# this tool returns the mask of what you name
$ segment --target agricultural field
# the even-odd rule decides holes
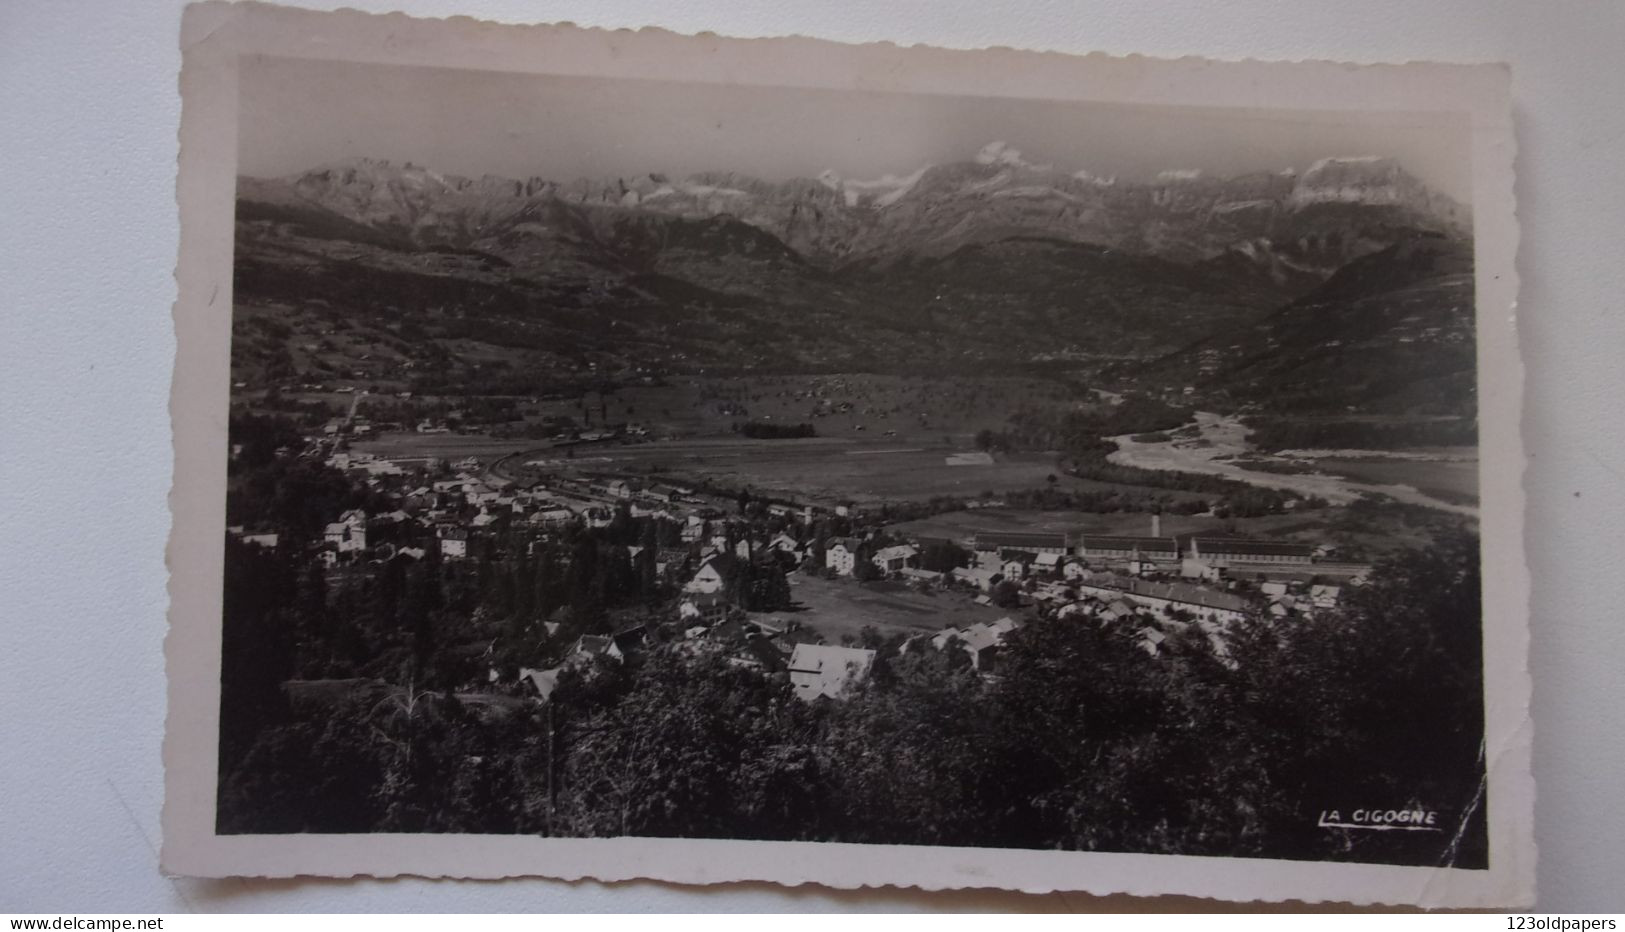
[[[602,392],[589,392],[578,398],[544,401],[527,406],[537,418],[569,418],[578,423],[640,423],[656,436],[695,437],[731,434],[734,424],[753,421],[782,424],[811,424],[820,437],[894,437],[917,443],[941,444],[945,437],[959,443],[980,429],[1000,427],[1017,410],[1068,409],[1100,403],[1095,395],[1082,387],[1053,379],[982,376],[939,378],[861,374],[673,378],[661,384],[628,384]]]
[[[523,420],[493,432],[508,435],[388,433],[352,443],[354,449],[392,457],[461,457],[550,450],[549,436],[562,424],[585,430],[611,425],[637,425],[652,442],[579,446],[574,455],[633,474],[670,473],[693,479],[709,478],[771,492],[865,502],[1044,488],[1055,469],[1055,455],[1040,452],[995,456],[992,462],[949,466],[946,457],[972,451],[975,432],[1002,426],[1014,411],[1070,410],[1107,404],[1091,391],[1056,379],[987,376],[958,379],[846,374],[793,376],[681,377],[641,384],[634,382],[566,398],[503,398]],[[735,432],[739,425],[810,425],[817,436],[803,440],[751,440]],[[439,409],[459,407],[458,399],[419,397],[404,405]],[[1121,487],[1058,476],[1058,488],[1081,490]],[[355,395],[329,393],[308,396],[341,411]],[[368,397],[358,413],[398,406],[394,399]],[[565,454],[536,453],[543,460]]]
[[[818,501],[850,501],[861,504],[927,499],[938,496],[970,498],[989,493],[1048,487],[1053,474],[1055,489],[1078,491],[1103,488],[1107,485],[1057,474],[1054,456],[1040,454],[1000,455],[985,465],[948,465],[948,457],[961,450],[948,447],[933,449],[892,445],[790,446],[784,441],[770,441],[760,446],[735,452],[685,455],[673,460],[657,449],[646,450],[662,464],[659,471],[677,477],[704,478],[765,493]]]
[[[473,456],[488,464],[492,461],[526,447],[526,441],[510,439],[500,439],[477,434],[391,432],[367,439],[349,442],[349,449],[401,462],[409,462],[431,458],[454,461]]]
[[[800,611],[764,613],[762,617],[778,623],[794,621],[819,633],[827,643],[840,644],[847,638],[856,638],[863,628],[872,626],[884,635],[934,632],[950,626],[961,627],[978,622],[990,622],[1011,613],[994,607],[975,604],[970,593],[954,592],[921,593],[895,581],[861,583],[849,578],[830,580],[797,573],[790,577],[793,599],[802,607]]]
[[[962,457],[968,450],[960,446],[923,446],[892,438],[864,440],[829,438],[754,440],[730,436],[726,438],[658,441],[632,445],[600,444],[576,447],[569,459],[561,449],[531,448],[515,459],[645,478],[707,480],[764,494],[830,503],[851,501],[860,504],[927,499],[936,496],[972,498],[1018,490],[1053,488],[1062,491],[1114,491],[1134,488],[1059,474],[1053,454],[1001,454],[984,457]],[[971,459],[968,465],[950,465],[950,458]]]
[[[1462,519],[1447,514],[1417,510],[1329,508],[1258,517],[1221,519],[1204,515],[1191,516],[1164,514],[1160,522],[1162,536],[1197,534],[1250,537],[1314,544],[1326,543],[1362,560],[1402,548],[1428,546],[1440,528],[1460,524]],[[1038,532],[1111,535],[1150,535],[1151,516],[1137,513],[1098,514],[1068,511],[1032,511],[1015,509],[989,508],[945,513],[894,525],[893,532],[908,536],[967,540],[979,532]]]

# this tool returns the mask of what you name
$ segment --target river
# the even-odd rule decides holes
[[[1346,505],[1367,494],[1381,494],[1403,502],[1477,518],[1478,507],[1442,500],[1409,485],[1368,483],[1330,472],[1277,473],[1248,469],[1235,462],[1237,457],[1299,465],[1318,457],[1310,455],[1333,453],[1386,459],[1385,451],[1300,451],[1298,458],[1290,458],[1264,453],[1252,447],[1246,438],[1249,432],[1238,417],[1197,411],[1195,423],[1175,432],[1182,435],[1163,442],[1141,442],[1128,435],[1109,438],[1120,448],[1108,457],[1108,462],[1148,469],[1171,470],[1218,476],[1261,487],[1291,491],[1306,496],[1318,496],[1334,504]],[[1397,460],[1412,459],[1426,454],[1404,453],[1394,455]]]

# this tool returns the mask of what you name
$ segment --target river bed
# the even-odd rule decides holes
[[[1314,465],[1320,459],[1388,459],[1396,462],[1462,462],[1465,454],[1458,451],[1448,455],[1362,450],[1302,451],[1302,456],[1274,455],[1257,450],[1247,441],[1248,430],[1237,417],[1197,411],[1195,423],[1172,433],[1171,441],[1141,442],[1128,435],[1111,438],[1120,448],[1108,457],[1108,462],[1148,469],[1171,470],[1217,476],[1261,487],[1291,491],[1306,496],[1318,496],[1333,504],[1346,505],[1368,494],[1381,494],[1403,502],[1477,518],[1478,507],[1435,497],[1408,484],[1367,482],[1325,470]],[[1235,461],[1240,458],[1307,470],[1283,474],[1248,468]]]

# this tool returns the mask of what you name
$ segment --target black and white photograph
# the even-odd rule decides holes
[[[220,554],[212,833],[218,836],[517,836],[547,839],[693,839],[916,848],[1078,852],[1488,871],[1497,803],[1487,773],[1483,494],[1475,124],[1470,114],[1167,104],[521,71],[247,54],[236,65],[234,149],[228,244],[229,374],[217,525],[192,529]]]

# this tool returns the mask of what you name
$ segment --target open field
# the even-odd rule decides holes
[[[389,434],[352,443],[353,449],[393,458],[492,459],[518,450],[534,460],[573,459],[596,471],[710,480],[800,499],[865,502],[909,500],[944,495],[964,497],[1048,487],[1054,473],[1058,490],[1121,491],[1132,487],[1060,476],[1053,454],[1035,453],[1001,455],[984,464],[948,466],[946,457],[973,451],[972,437],[979,429],[1004,427],[1011,413],[1021,410],[1070,410],[1107,404],[1093,392],[1057,379],[980,376],[953,379],[861,374],[734,377],[674,376],[657,384],[628,383],[566,399],[517,399],[517,408],[531,424],[567,422],[586,429],[611,424],[639,424],[656,440],[650,444],[577,446],[572,457],[539,440],[495,439],[483,434]],[[745,422],[813,426],[817,437],[793,440],[754,440],[737,435],[734,427]],[[350,396],[331,396],[335,406]]]
[[[924,449],[893,444],[857,445],[848,448],[786,447],[784,441],[768,441],[774,446],[731,454],[709,454],[664,462],[665,468],[673,475],[712,479],[765,492],[824,501],[850,500],[859,503],[926,499],[936,496],[975,497],[983,493],[1046,488],[1051,474],[1056,476],[1055,488],[1076,491],[1116,488],[1107,484],[1060,475],[1050,454],[1000,455],[985,465],[947,465],[947,456],[964,450],[953,448]]]
[[[970,498],[984,493],[1048,488],[1052,474],[1058,490],[1084,491],[1123,490],[1131,487],[1060,475],[1053,454],[999,454],[980,465],[948,465],[948,457],[966,452],[966,448],[951,446],[930,447],[887,439],[818,438],[786,440],[725,439],[659,442],[626,446],[606,445],[576,448],[576,459],[596,471],[710,480],[799,500],[869,502],[919,500],[941,495]],[[536,459],[558,459],[557,450],[537,450]]]
[[[995,607],[975,604],[969,594],[954,592],[922,594],[898,582],[859,583],[849,577],[832,581],[795,572],[791,577],[793,599],[805,608],[796,612],[763,613],[762,617],[784,621],[793,620],[819,633],[828,643],[839,644],[847,637],[856,638],[864,627],[873,626],[883,634],[934,632],[950,626],[960,627],[980,621],[993,621],[1012,613]]]
[[[1162,536],[1197,534],[1253,537],[1313,544],[1327,544],[1371,557],[1406,547],[1427,547],[1432,541],[1430,529],[1405,523],[1399,516],[1358,517],[1346,508],[1333,508],[1248,518],[1221,519],[1208,516],[1162,515],[1161,529]],[[1101,514],[1066,511],[1032,511],[1013,509],[979,509],[945,513],[892,526],[893,532],[910,536],[967,540],[978,532],[1023,531],[1111,535],[1150,535],[1150,515],[1129,513]],[[1439,520],[1447,522],[1461,519],[1440,515]]]
[[[516,461],[542,461],[598,473],[623,473],[631,476],[714,481],[799,500],[865,503],[927,499],[936,496],[971,498],[985,494],[1052,488],[1062,491],[1142,491],[1141,487],[1068,476],[1058,471],[1055,453],[996,454],[964,465],[950,465],[948,458],[972,452],[967,445],[910,442],[906,439],[868,436],[762,440],[731,435],[630,444],[601,443],[562,448],[519,439],[499,439],[480,434],[390,433],[351,442],[351,450],[407,461],[431,457],[454,460],[473,455],[487,463],[509,454],[517,454]],[[1201,497],[1192,493],[1157,490],[1172,499]]]
[[[888,438],[823,438],[756,440],[734,436],[631,444],[603,443],[557,448],[521,440],[492,438],[482,435],[393,433],[351,443],[354,450],[394,459],[478,457],[487,462],[514,453],[516,462],[542,461],[567,469],[673,479],[704,479],[801,500],[872,502],[923,499],[939,495],[964,497],[1050,487],[1049,476],[1056,475],[1056,489],[1079,491],[1132,490],[1136,487],[1060,475],[1053,454],[1002,454],[986,458],[985,464],[949,465],[948,458],[968,451],[958,446],[925,447]]]
[[[968,376],[960,379],[857,374],[735,376],[731,377],[672,376],[660,384],[624,384],[602,392],[590,391],[574,399],[542,399],[524,406],[533,418],[568,418],[579,424],[634,423],[645,425],[655,436],[684,438],[731,435],[734,424],[755,421],[782,424],[811,423],[821,437],[891,436],[914,443],[941,444],[946,436],[957,442],[981,429],[1002,427],[1010,414],[1020,409],[1067,408],[1101,403],[1094,394],[1056,380],[1020,377]]]

